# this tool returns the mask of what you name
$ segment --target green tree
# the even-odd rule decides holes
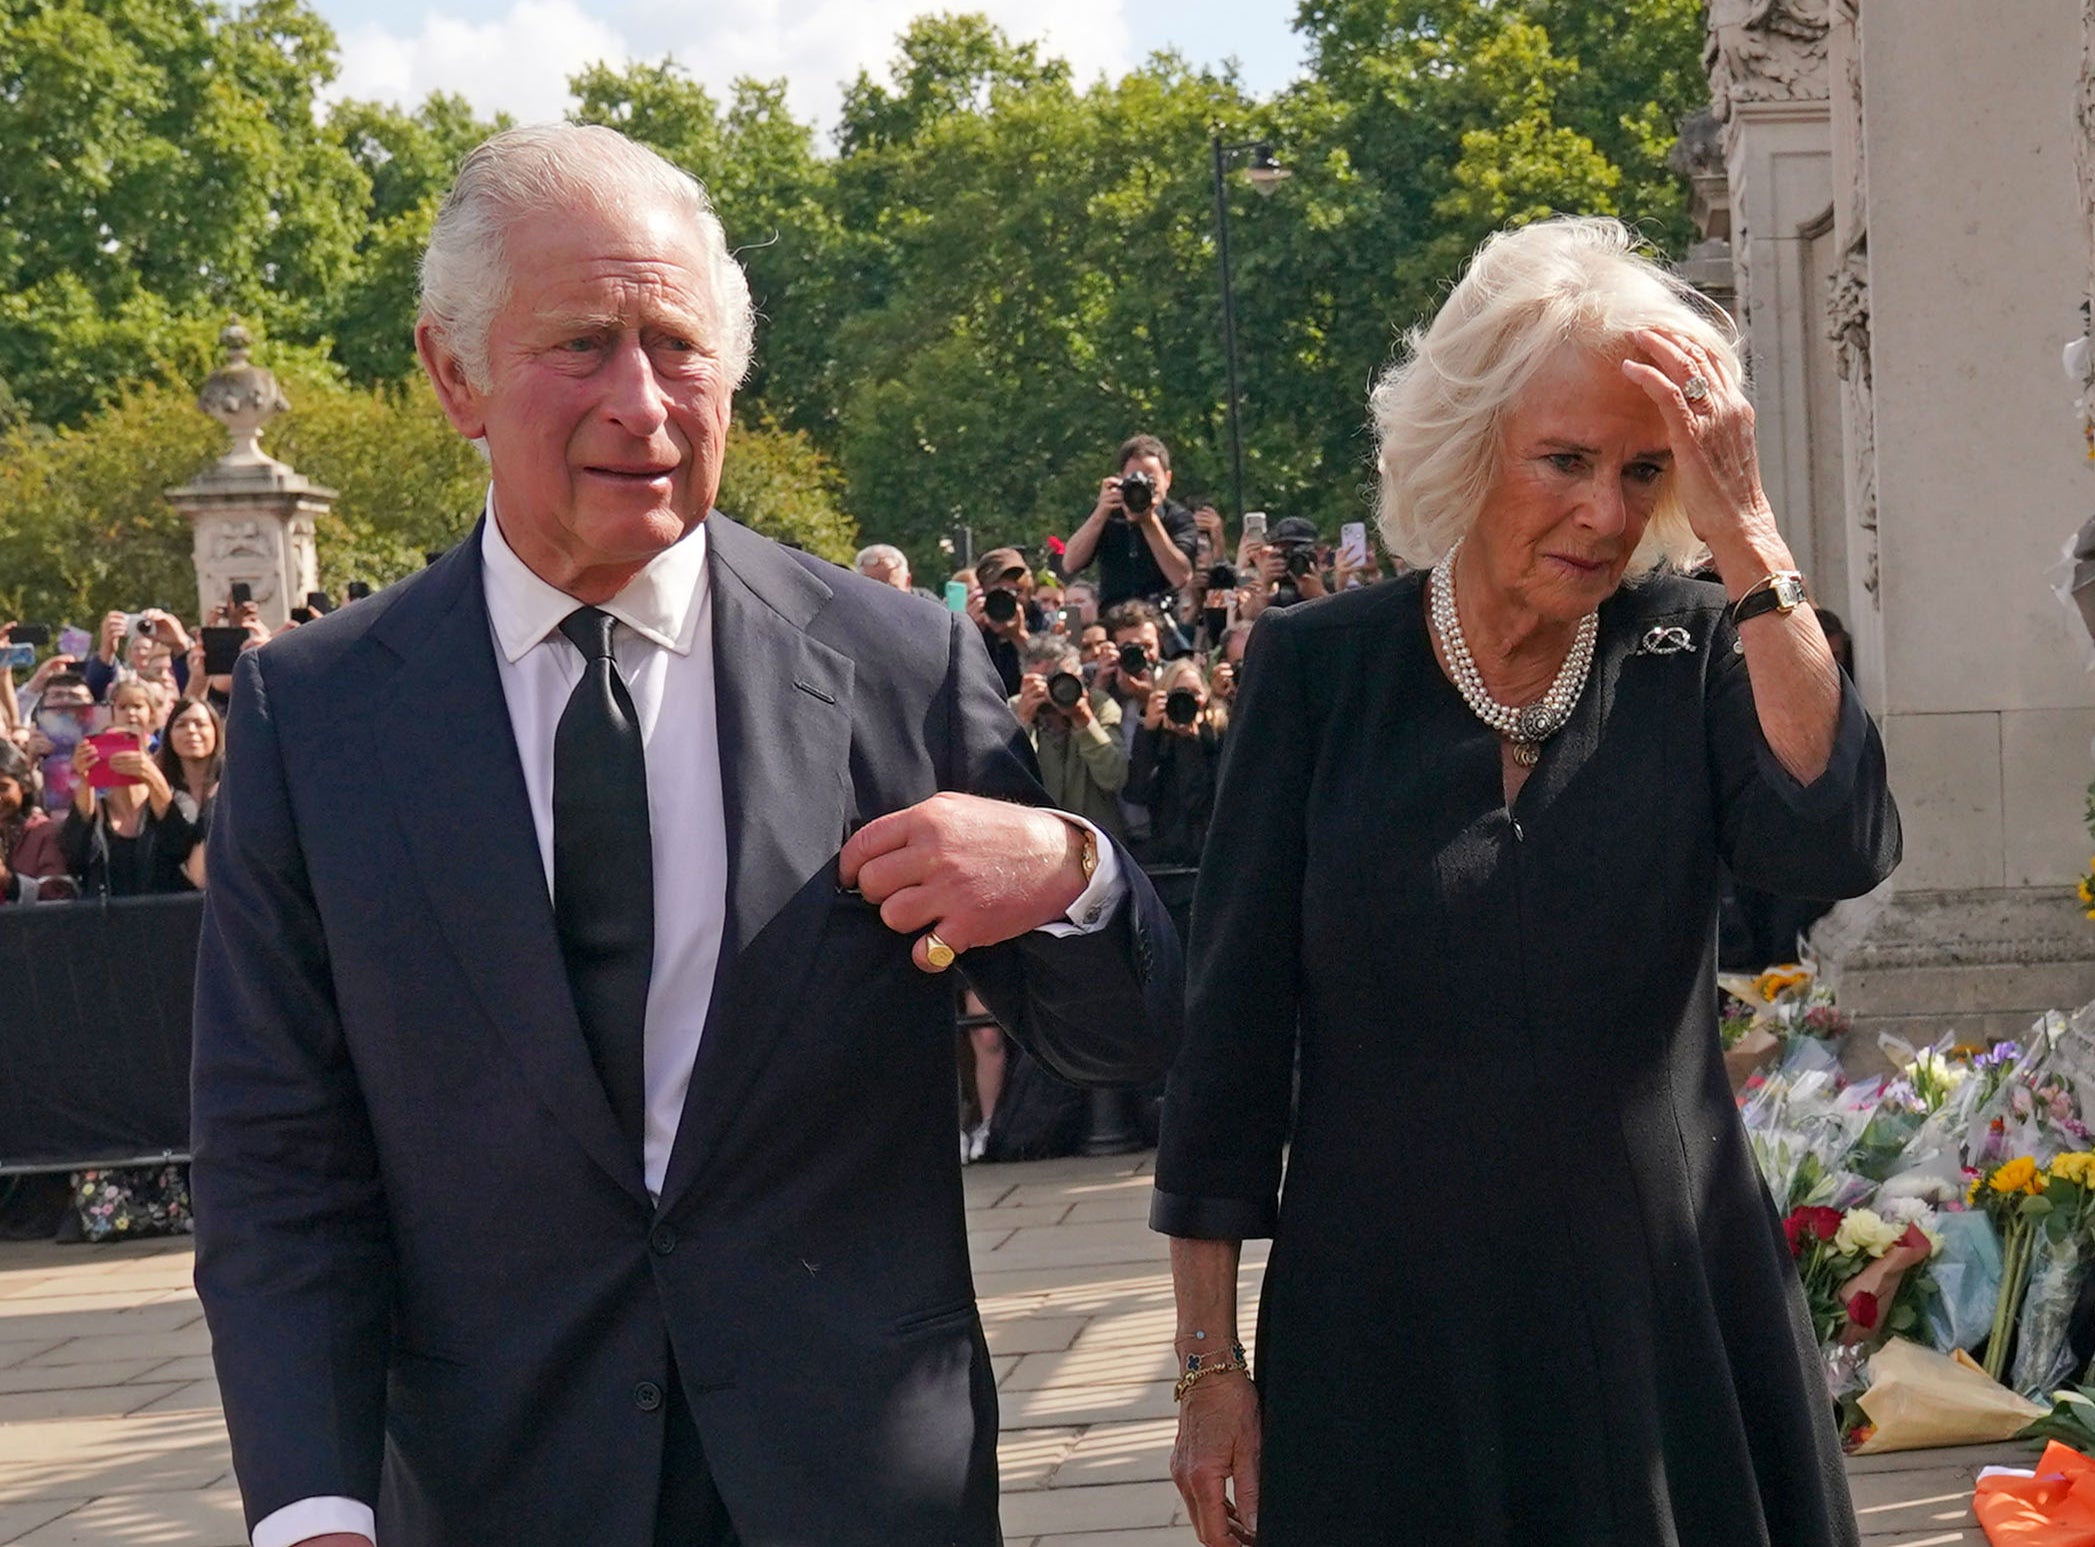
[[[238,311],[285,337],[316,341],[352,269],[368,185],[362,171],[314,122],[314,94],[334,76],[333,33],[301,0],[258,0],[235,13],[209,0],[13,0],[0,15],[0,198],[0,372],[38,418],[61,423],[76,419],[146,371],[112,374],[67,354],[69,330],[53,321],[92,314],[105,338],[120,338],[146,365],[180,353],[195,324]]]

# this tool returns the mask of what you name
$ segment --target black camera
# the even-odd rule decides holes
[[[1120,645],[1117,650],[1119,673],[1126,678],[1146,675],[1151,669],[1151,660],[1145,647],[1139,643],[1129,642]]]
[[[1127,474],[1120,479],[1119,486],[1123,503],[1127,511],[1137,515],[1149,511],[1155,500],[1156,484],[1147,472],[1138,471]]]
[[[1189,690],[1181,688],[1167,694],[1164,707],[1165,718],[1177,726],[1189,726],[1195,723],[1200,714],[1201,704],[1198,696]]]
[[[1309,574],[1315,567],[1315,552],[1306,545],[1296,545],[1288,548],[1284,556],[1286,571],[1289,575],[1298,578]]]
[[[1207,580],[1207,590],[1212,591],[1233,591],[1240,583],[1238,572],[1234,565],[1226,562],[1218,562],[1209,569]]]
[[[1020,606],[1016,593],[1008,589],[999,588],[985,591],[983,603],[985,616],[991,621],[1000,624],[1008,624],[1018,617]]]
[[[1068,712],[1085,696],[1085,682],[1078,675],[1065,671],[1057,671],[1047,678],[1046,689],[1049,700],[1057,708]]]

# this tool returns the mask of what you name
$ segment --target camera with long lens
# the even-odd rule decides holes
[[[1066,712],[1072,709],[1083,699],[1086,689],[1084,680],[1076,674],[1066,671],[1058,671],[1047,677],[1046,690],[1050,703],[1060,710]]]
[[[1134,642],[1120,644],[1117,651],[1119,673],[1124,677],[1137,677],[1146,675],[1151,669],[1151,661],[1145,646]]]
[[[1128,512],[1139,515],[1147,512],[1153,505],[1157,491],[1155,481],[1147,472],[1138,471],[1124,475],[1118,482],[1123,504]]]
[[[1211,592],[1224,592],[1233,591],[1240,583],[1239,575],[1235,566],[1227,562],[1217,562],[1209,569],[1207,579],[1207,589]]]
[[[1179,688],[1167,694],[1164,707],[1164,713],[1167,720],[1181,727],[1193,725],[1199,717],[1201,706],[1199,697],[1190,690]]]
[[[1006,587],[987,590],[984,594],[983,603],[985,616],[993,623],[1008,624],[1018,617],[1020,604],[1016,593]]]

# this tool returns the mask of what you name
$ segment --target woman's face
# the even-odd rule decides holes
[[[216,732],[209,715],[200,708],[190,708],[178,714],[167,730],[167,738],[176,756],[192,760],[201,760],[209,757],[215,752]]]
[[[1617,588],[1648,523],[1673,461],[1664,421],[1648,393],[1622,375],[1618,361],[1582,350],[1567,350],[1543,367],[1501,423],[1498,473],[1465,546],[1460,582],[1492,592],[1496,600],[1549,622],[1572,623],[1592,611]]]
[[[0,820],[9,819],[18,814],[27,803],[27,796],[21,784],[11,777],[0,775]]]

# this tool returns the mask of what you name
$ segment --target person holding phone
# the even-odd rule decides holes
[[[196,841],[184,865],[184,874],[198,891],[204,889],[206,842],[224,764],[224,719],[209,702],[184,698],[176,708],[162,734],[155,762],[171,788],[190,797],[198,809],[195,821]]]
[[[147,737],[137,723],[136,684],[120,684],[117,694],[126,720],[120,727],[81,739],[71,753],[72,796],[58,839],[68,872],[77,880],[83,897],[121,897],[195,890],[185,868],[198,839],[198,804],[188,792],[176,789],[147,749]]]

